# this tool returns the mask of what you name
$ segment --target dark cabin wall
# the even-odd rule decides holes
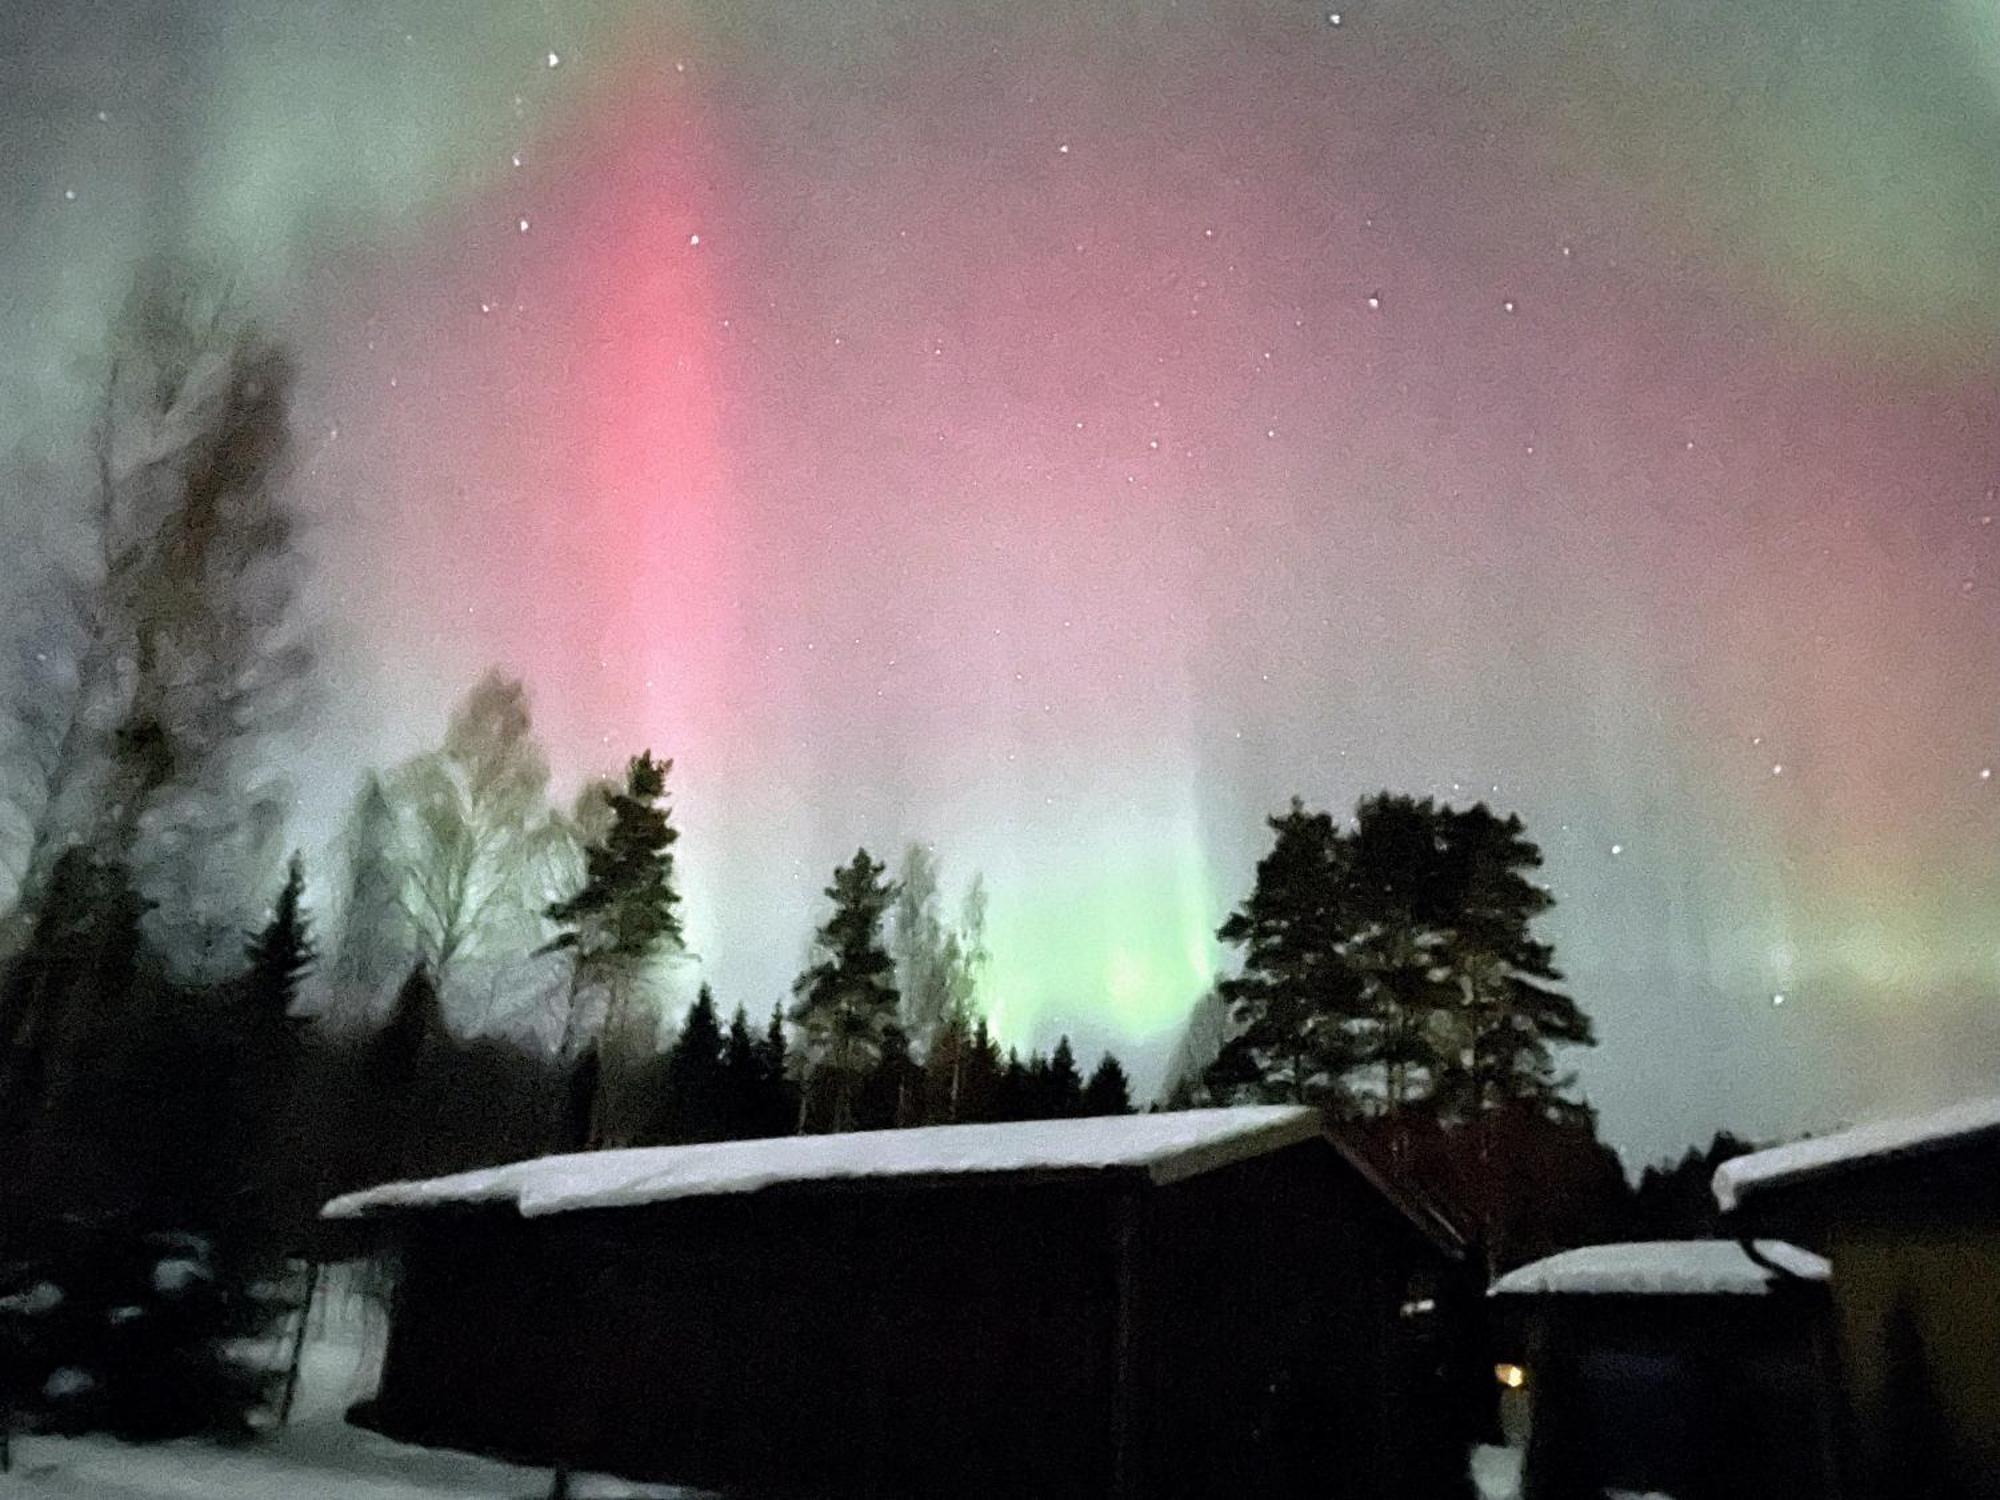
[[[1940,1500],[2000,1500],[2000,1236],[2000,1138],[1989,1136],[1923,1155],[1844,1171],[1760,1192],[1735,1217],[1740,1232],[1794,1239],[1830,1258],[1851,1493],[1861,1500],[1888,1500],[1918,1493]]]
[[[473,1215],[414,1233],[404,1249],[404,1274],[375,1423],[400,1436],[546,1462],[568,1451],[611,1471],[760,1493],[1103,1495],[1108,1481],[1110,1338],[1114,1308],[1106,1184],[1039,1183],[884,1190],[870,1186],[794,1190],[532,1221]]]
[[[1800,1286],[1761,1296],[1625,1296],[1604,1294],[1523,1298],[1534,1423],[1525,1476],[1528,1500],[1594,1500],[1609,1490],[1669,1494],[1688,1500],[1733,1500],[1739,1496],[1818,1496],[1830,1494],[1836,1438],[1827,1373],[1828,1306],[1823,1287]]]
[[[1463,1423],[1443,1378],[1452,1331],[1447,1292],[1456,1266],[1325,1141],[1311,1141],[1154,1192],[1146,1206],[1141,1370],[1148,1456],[1146,1493],[1163,1497],[1327,1495],[1416,1500],[1467,1494]],[[1405,1302],[1425,1294],[1441,1302],[1440,1312],[1423,1319],[1402,1316]]]
[[[1454,1264],[1327,1143],[1311,1142],[1160,1189],[1127,1172],[1075,1178],[824,1185],[523,1221],[508,1210],[422,1214],[410,1220],[381,1396],[367,1420],[400,1437],[545,1463],[567,1454],[593,1468],[756,1495],[1180,1497],[1326,1495],[1403,1500],[1464,1495],[1464,1434],[1440,1395],[1444,1329],[1426,1337],[1400,1311],[1411,1295],[1442,1294]],[[1132,1301],[1129,1484],[1117,1491],[1120,1224],[1129,1226]]]

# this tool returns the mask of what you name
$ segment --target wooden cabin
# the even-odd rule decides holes
[[[2000,1500],[2000,1099],[1970,1101],[1933,1114],[1873,1124],[1736,1158],[1720,1166],[1713,1181],[1717,1201],[1743,1232],[1782,1234],[1829,1257],[1845,1399],[1847,1495],[1855,1500],[1922,1495],[1929,1500]]]
[[[1272,1107],[798,1137],[552,1157],[338,1198],[325,1214],[368,1228],[401,1263],[380,1390],[353,1419],[403,1440],[745,1494],[1192,1497],[1328,1494],[1397,1499],[1465,1494],[1465,1438],[1451,1394],[1454,1310],[1464,1307],[1461,1246],[1443,1220],[1392,1188],[1304,1109]]]
[[[1518,1269],[1497,1281],[1491,1291],[1502,1332],[1495,1372],[1527,1428],[1522,1500],[1598,1500],[1607,1493],[1674,1495],[1675,1500],[1734,1500],[1739,1496],[1833,1496],[1833,1402],[1825,1260],[1786,1243],[1701,1240],[1597,1245],[1568,1251]]]

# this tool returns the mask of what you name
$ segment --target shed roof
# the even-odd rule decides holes
[[[1258,1106],[1035,1122],[946,1126],[604,1151],[546,1157],[422,1181],[391,1183],[336,1198],[321,1211],[329,1219],[353,1219],[456,1205],[511,1204],[525,1217],[753,1192],[773,1186],[821,1182],[1115,1171],[1142,1173],[1155,1184],[1171,1183],[1322,1135],[1321,1115],[1311,1108],[1290,1106]],[[1357,1161],[1364,1173],[1387,1191],[1371,1171]]]
[[[1563,1252],[1512,1271],[1492,1285],[1490,1296],[1583,1295],[1699,1296],[1712,1295],[1762,1295],[1787,1277],[1823,1283],[1830,1273],[1827,1260],[1780,1240],[1755,1240],[1756,1259],[1734,1240],[1696,1240],[1599,1244]]]
[[[1751,1195],[1818,1177],[1930,1153],[1980,1137],[2000,1133],[2000,1097],[1967,1100],[1932,1113],[1867,1124],[1735,1158],[1718,1166],[1711,1183],[1716,1202],[1726,1211],[1734,1211]]]

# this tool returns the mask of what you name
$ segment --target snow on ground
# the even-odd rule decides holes
[[[1780,1240],[1754,1241],[1761,1264],[1746,1253],[1738,1242],[1725,1240],[1606,1243],[1563,1252],[1512,1271],[1494,1284],[1489,1295],[1762,1295],[1784,1276],[1813,1281],[1827,1281],[1830,1268],[1825,1259]]]
[[[337,1198],[323,1210],[329,1218],[349,1218],[446,1204],[513,1203],[524,1217],[756,1190],[777,1184],[814,1181],[1125,1168],[1146,1170],[1156,1183],[1177,1181],[1313,1136],[1322,1130],[1318,1111],[1293,1105],[1240,1107],[1022,1123],[939,1126],[892,1131],[800,1136],[552,1156],[418,1182],[394,1183]]]
[[[1723,1211],[1732,1211],[1756,1191],[1870,1162],[1896,1159],[1944,1147],[1961,1138],[2000,1131],[2000,1097],[1970,1099],[1929,1114],[1868,1124],[1731,1159],[1717,1168],[1712,1183],[1712,1192]]]
[[[194,1442],[135,1447],[102,1436],[72,1439],[30,1435],[15,1439],[13,1473],[0,1475],[0,1500],[539,1500],[549,1489],[550,1474],[465,1455],[409,1447],[345,1424],[346,1405],[373,1385],[367,1342],[337,1332],[309,1343],[292,1423],[244,1446],[223,1446]],[[671,1497],[694,1500],[694,1492],[669,1487],[636,1485],[610,1478],[579,1476],[572,1492],[582,1500],[628,1500],[632,1497]]]
[[[1515,1447],[1484,1445],[1474,1448],[1471,1459],[1471,1474],[1479,1500],[1519,1500],[1523,1451]]]

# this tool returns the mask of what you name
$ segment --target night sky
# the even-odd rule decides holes
[[[436,739],[449,703],[491,661],[523,673],[566,779],[647,746],[673,756],[691,939],[723,1003],[761,1010],[785,992],[834,861],[932,839],[953,882],[983,870],[992,890],[991,1007],[1009,1041],[1115,1043],[1148,1082],[1188,1003],[1226,959],[1212,941],[1290,794],[1337,807],[1383,785],[1518,810],[1547,853],[1559,957],[1603,1036],[1582,1075],[1615,1145],[1644,1158],[1726,1126],[1766,1137],[1990,1086],[2000,1057],[2000,525],[2000,24],[1984,1],[1691,0],[1671,5],[1382,0],[1352,5],[737,0],[705,7],[487,3],[12,4],[0,11],[0,445],[13,454],[0,537],[24,586],[50,551],[107,318],[141,253],[162,248],[217,256],[301,351],[298,439],[328,671],[318,717],[298,748],[298,839],[322,845],[359,773]]]

